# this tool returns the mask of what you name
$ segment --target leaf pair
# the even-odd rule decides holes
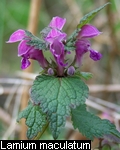
[[[84,82],[78,77],[72,77],[58,78],[53,76],[41,75],[36,77],[36,79],[31,89],[31,97],[34,104],[30,103],[26,109],[19,114],[18,121],[22,118],[26,118],[26,124],[28,127],[27,135],[28,139],[30,139],[36,136],[39,132],[41,133],[45,130],[48,123],[54,139],[57,139],[62,129],[65,125],[67,116],[71,116],[74,128],[78,128],[80,132],[84,135],[89,139],[93,140],[95,136],[96,137],[99,138],[103,138],[107,135],[107,138],[112,137],[113,139],[117,138],[117,142],[120,142],[120,134],[116,129],[114,125],[109,121],[104,119],[103,120],[87,111],[86,108],[85,101],[88,96],[88,88]]]
[[[54,139],[57,139],[59,134],[60,134],[61,130],[65,125],[67,116],[70,116],[71,108],[75,108],[75,107],[85,103],[85,101],[88,96],[88,88],[82,80],[78,77],[73,77],[59,78],[52,76],[45,75],[41,75],[36,78],[36,79],[31,89],[31,98],[35,106],[31,103],[28,106],[24,111],[20,113],[18,120],[18,121],[22,118],[26,118],[26,124],[29,128],[28,127],[27,137],[30,139],[37,135],[37,133],[42,131],[43,130],[45,125],[49,122],[49,126],[53,135]]]
[[[60,134],[61,130],[65,125],[66,121],[66,117],[71,115],[70,114],[71,108],[75,108],[75,107],[85,103],[85,100],[88,95],[88,88],[82,80],[81,81],[79,77],[73,77],[59,78],[51,76],[43,75],[42,76],[38,76],[34,82],[34,83],[31,89],[31,97],[34,103],[36,104],[40,104],[40,106],[43,112],[46,114],[48,122],[49,122],[49,126],[53,135],[54,139],[57,139],[59,134]]]

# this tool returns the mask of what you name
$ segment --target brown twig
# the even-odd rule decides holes
[[[7,125],[10,125],[12,119],[10,115],[4,110],[1,108],[0,109],[0,120]],[[15,131],[19,132],[20,131],[20,127],[17,123],[14,129]]]
[[[29,18],[28,25],[28,29],[31,33],[36,34],[38,24],[39,18],[39,14],[41,2],[41,0],[31,0],[31,4]],[[28,90],[29,92],[29,87],[24,87],[24,92],[22,96],[21,106],[21,110],[23,110],[27,105],[29,99]],[[24,140],[25,138],[26,140],[26,133],[27,129],[25,125],[25,120],[22,120],[21,125],[22,125],[22,129],[20,135],[20,139]],[[32,63],[31,61],[31,66],[24,71],[27,72],[32,72],[33,66],[32,67]]]
[[[111,5],[108,5],[106,9],[106,13],[108,20],[108,25],[110,29],[110,37],[112,45],[111,58],[114,59],[116,55],[118,55],[119,50],[117,38],[115,32],[115,30],[114,25],[115,27],[114,16],[112,10]],[[106,0],[106,2],[109,2],[109,0]]]

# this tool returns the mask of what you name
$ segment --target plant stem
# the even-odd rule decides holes
[[[58,76],[62,77],[64,73],[64,69],[63,66],[59,65],[58,66],[57,70]]]

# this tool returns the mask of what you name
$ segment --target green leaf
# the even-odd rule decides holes
[[[34,105],[30,102],[28,106],[22,111],[19,113],[17,120],[19,122],[21,118],[25,118],[26,120],[26,124],[28,127],[27,133],[27,137],[28,139],[32,139],[34,137],[39,133],[37,132],[43,132],[44,128],[45,127],[47,123],[46,119],[46,115],[41,111],[40,106],[36,105]]]
[[[33,46],[37,49],[42,50],[47,50],[47,46],[45,42],[42,40],[36,37],[33,38],[29,41],[27,43],[28,45]]]
[[[26,30],[25,30],[27,37],[24,38],[29,41],[26,43],[31,46],[33,46],[37,49],[42,50],[47,50],[47,43],[46,45],[45,41],[42,40],[35,36],[30,32]]]
[[[86,80],[87,80],[93,77],[93,74],[92,74],[88,72],[77,72],[76,75],[80,77],[85,79]]]
[[[81,29],[76,29],[68,38],[65,45],[65,50],[70,51],[74,51],[75,49],[75,45],[77,38],[76,38],[80,30]]]
[[[74,51],[75,49],[75,42],[77,41],[72,41],[72,39],[68,42],[66,42],[65,46],[65,50],[70,51]]]
[[[65,50],[70,51],[74,51],[75,50],[75,46],[65,46]]]
[[[46,38],[46,37],[52,28],[50,27],[45,27],[40,33],[43,39]]]
[[[75,43],[77,39],[78,38],[76,38],[81,29],[81,27],[89,22],[95,15],[107,5],[111,3],[106,3],[106,4],[100,7],[95,10],[94,10],[91,12],[87,14],[81,19],[79,24],[78,24],[77,28],[68,38],[65,45],[65,50],[70,51],[74,51],[75,49]]]
[[[78,128],[81,133],[89,139],[92,140],[95,138],[93,137],[102,138],[107,135],[113,135],[119,138],[120,138],[120,132],[117,131],[115,125],[113,124],[109,121],[105,119],[101,119],[97,116],[95,116],[95,115],[91,113],[86,110],[86,105],[84,104],[85,105],[81,105],[75,109],[72,109],[71,113],[72,117],[73,125],[75,129]]]
[[[111,150],[111,146],[107,145],[106,145],[102,147],[102,150]]]
[[[100,7],[94,10],[87,14],[81,19],[79,24],[78,24],[77,28],[80,28],[89,22],[96,14],[106,6],[111,3],[108,3],[110,2],[107,3]]]
[[[75,43],[76,37],[78,35],[78,32],[80,31],[80,29],[76,29],[76,30],[74,30],[74,32],[68,38],[66,42],[66,45],[69,46],[69,43],[72,43],[73,42]],[[71,44],[70,45],[71,45]]]
[[[66,77],[60,78],[52,76],[42,75],[36,78],[31,89],[31,97],[33,101],[35,104],[39,104],[40,102],[40,106],[43,112],[46,113],[47,113],[48,120],[49,122],[49,126],[52,132],[54,139],[57,139],[59,134],[60,134],[61,130],[65,125],[66,119],[66,117],[70,115],[70,111],[71,107],[74,108],[79,105],[82,104],[86,103],[85,102],[86,97],[88,97],[88,88],[82,80],[78,77]]]
[[[32,33],[27,30],[25,30],[25,32],[27,36],[28,37],[33,38],[34,36]]]

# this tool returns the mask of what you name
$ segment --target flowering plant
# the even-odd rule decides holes
[[[42,134],[46,129],[48,125],[52,133],[54,139],[57,139],[63,127],[65,126],[66,118],[70,116],[73,123],[74,128],[78,128],[80,132],[84,135],[89,139],[93,140],[94,137],[101,138],[110,135],[120,138],[120,134],[115,127],[111,122],[107,120],[103,120],[87,111],[85,101],[88,96],[89,91],[87,86],[82,79],[88,79],[93,76],[89,73],[85,73],[80,71],[81,66],[83,61],[82,59],[85,53],[89,52],[89,57],[95,61],[101,60],[102,54],[97,51],[92,49],[90,42],[88,39],[100,35],[101,33],[97,28],[90,24],[88,24],[91,19],[102,9],[109,3],[91,12],[83,17],[74,32],[68,38],[66,33],[62,31],[64,24],[65,26],[66,19],[57,16],[53,17],[49,25],[40,32],[41,38],[36,37],[31,33],[29,31],[20,29],[14,32],[10,37],[7,43],[11,43],[20,41],[18,48],[18,56],[22,57],[21,64],[21,68],[25,69],[29,67],[30,63],[29,59],[37,60],[40,65],[43,69],[42,73],[36,77],[30,91],[30,100],[26,109],[21,112],[20,113],[17,120],[18,121],[22,118],[26,118],[26,124],[28,127],[27,135],[28,139],[34,138],[40,133]],[[69,56],[74,51],[74,58],[72,62],[69,62]],[[51,58],[47,59],[45,56],[45,51],[49,51]]]

